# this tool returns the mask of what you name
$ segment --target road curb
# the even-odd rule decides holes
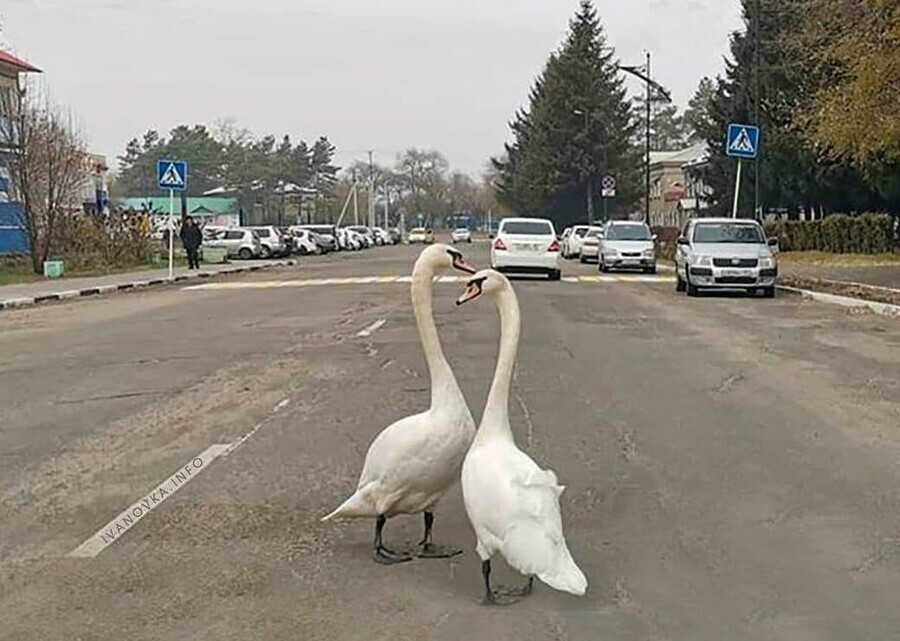
[[[255,265],[222,270],[214,272],[198,272],[178,275],[171,279],[167,278],[160,278],[148,280],[140,280],[110,285],[93,286],[80,289],[32,296],[0,300],[0,311],[11,309],[18,309],[38,305],[43,303],[98,296],[116,292],[128,291],[182,282],[194,279],[208,279],[219,276],[258,271],[271,268],[295,266],[299,261],[291,259],[284,261],[275,261],[265,265]]]
[[[900,306],[862,299],[849,297],[786,286],[779,285],[777,289],[784,291],[800,295],[805,299],[827,304],[835,305],[847,308],[865,308],[875,313],[885,316],[896,318],[900,318]]]

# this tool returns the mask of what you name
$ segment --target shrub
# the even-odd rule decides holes
[[[768,237],[778,237],[780,246],[783,251],[819,251],[837,253],[877,254],[891,252],[893,245],[893,218],[887,214],[865,214],[858,216],[851,216],[844,214],[832,214],[822,220],[810,221],[771,221],[764,224]]]

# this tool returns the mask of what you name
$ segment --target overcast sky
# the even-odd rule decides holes
[[[45,71],[44,78],[56,100],[71,107],[84,124],[92,150],[114,158],[129,139],[152,127],[164,132],[179,123],[208,122],[231,116],[251,131],[311,139],[327,134],[337,146],[344,164],[374,148],[378,162],[390,163],[404,147],[439,148],[455,167],[478,175],[490,155],[498,153],[508,135],[507,122],[525,99],[548,54],[560,45],[579,0],[3,0],[0,10],[4,45]],[[701,76],[721,73],[729,32],[740,26],[738,0],[594,0],[611,43],[624,63],[641,63],[644,49],[653,51],[653,77],[671,89],[678,104],[685,104]]]

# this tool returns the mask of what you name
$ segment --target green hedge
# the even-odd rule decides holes
[[[781,221],[767,222],[764,227],[769,237],[778,236],[781,251],[819,251],[837,253],[877,254],[891,252],[893,248],[893,218],[887,214],[865,214],[857,216],[849,216],[845,214],[832,214],[822,220],[810,221]]]

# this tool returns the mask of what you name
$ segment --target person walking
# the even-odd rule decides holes
[[[187,216],[181,231],[181,239],[188,258],[189,269],[199,269],[199,249],[202,243],[202,234],[200,229],[191,216]]]

